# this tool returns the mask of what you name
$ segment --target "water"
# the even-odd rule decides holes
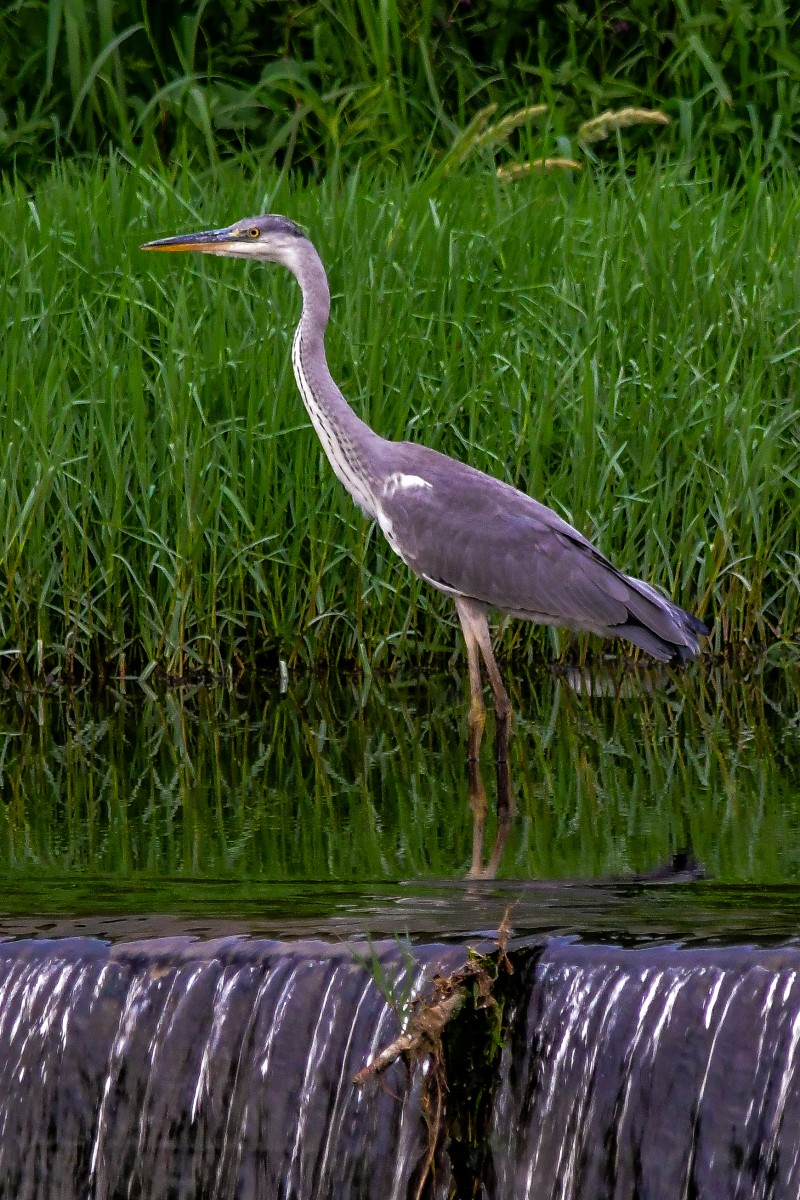
[[[693,1197],[697,1200],[794,1200],[800,1193],[800,955],[797,947],[778,949],[621,949],[554,942],[530,965],[504,1053],[492,1129],[496,1176],[494,1194],[512,1200],[606,1200],[639,1197],[655,1200]]]
[[[399,1027],[396,1011],[345,942],[371,937],[413,940],[379,942],[380,975],[401,988],[463,961],[467,940],[485,946],[509,912],[515,937],[498,1056],[478,1089],[487,1099],[487,1125],[452,1170],[486,1200],[603,1200],[798,1196],[800,920],[800,683],[794,659],[739,668],[694,666],[676,676],[656,669],[514,675],[511,767],[518,812],[497,882],[466,882],[472,839],[464,757],[464,680],[453,673],[427,679],[291,681],[287,695],[200,689],[153,692],[135,685],[102,694],[5,694],[0,702],[0,938],[0,1006],[0,1197],[288,1197],[412,1196],[428,1147],[422,1067],[400,1065],[359,1093],[351,1077]],[[703,865],[657,883],[658,869],[684,846]],[[431,1195],[445,1195],[452,1174],[441,1138]],[[491,745],[486,738],[484,774],[491,784]]]
[[[289,944],[235,937],[211,941],[171,938],[113,944],[87,938],[9,942],[0,947],[0,1195],[24,1199],[105,1200],[118,1197],[315,1198],[402,1200],[415,1194],[428,1157],[434,1168],[424,1195],[443,1199],[455,1178],[483,1200],[672,1200],[676,1197],[789,1200],[800,1192],[800,947],[621,947],[561,938],[525,939],[509,946],[514,973],[503,977],[505,1000],[499,1060],[486,1055],[494,1035],[473,1025],[471,1053],[457,1039],[447,1057],[448,1087],[443,1127],[432,1131],[425,1118],[430,1057],[395,1063],[360,1089],[352,1077],[395,1038],[415,996],[428,994],[434,972],[451,973],[466,961],[465,947],[379,943],[342,946],[309,939]],[[477,1128],[472,1105],[488,1096],[488,1120],[477,1145],[463,1149],[464,1129]],[[467,1112],[455,1110],[455,1095],[466,1097]]]
[[[9,880],[0,898],[0,935],[16,938],[93,937],[120,940],[189,935],[198,938],[242,936],[295,939],[322,937],[329,939],[412,937],[416,943],[442,939],[452,942],[493,937],[508,912],[517,937],[548,934],[579,934],[618,944],[647,942],[728,944],[739,941],[782,942],[797,936],[800,926],[800,890],[792,886],[721,885],[713,881],[665,884],[581,881],[401,881],[384,884],[275,883],[254,882],[236,886],[226,881],[119,881],[116,887],[109,880],[78,879],[74,884]]]
[[[399,1033],[397,1013],[354,952],[315,941],[291,946],[240,939],[205,944],[179,938],[110,946],[87,939],[8,943],[0,951],[0,1193],[16,1200],[205,1197],[244,1199],[262,1197],[371,1197],[390,1200],[408,1195],[429,1143],[420,1105],[422,1067],[407,1071],[400,1062],[362,1090],[353,1085],[353,1075]],[[397,996],[414,996],[430,973],[464,961],[462,950],[427,947],[410,956],[394,943],[372,946],[379,979]]]
[[[186,881],[186,897],[204,881],[230,880],[245,903],[252,884],[300,881],[350,883],[458,879],[470,862],[471,827],[464,756],[465,728],[464,679],[440,674],[430,679],[291,681],[288,693],[239,694],[221,689],[149,693],[135,685],[95,697],[86,694],[6,695],[0,707],[0,874],[60,906],[81,883],[99,899],[130,886],[133,901],[152,910],[174,905],[167,892]],[[593,878],[648,871],[688,844],[711,877],[726,883],[795,883],[800,862],[800,721],[800,681],[794,661],[743,669],[690,667],[673,677],[661,670],[627,671],[617,661],[594,675],[508,672],[517,715],[511,750],[512,777],[518,812],[500,874],[517,879]],[[483,775],[492,791],[491,743],[486,737]]]

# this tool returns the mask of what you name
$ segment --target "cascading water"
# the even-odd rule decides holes
[[[398,1034],[398,1017],[383,991],[414,996],[437,971],[449,976],[466,962],[465,947],[372,945],[370,970],[349,947],[316,941],[282,943],[239,937],[205,942],[173,937],[113,945],[88,937],[0,943],[0,1199],[47,1200],[319,1198],[401,1200],[414,1195],[431,1145],[425,1118],[425,1062],[409,1068],[399,1061],[360,1088],[352,1077]],[[449,1081],[434,1174],[427,1179],[425,1197],[443,1199],[453,1189],[490,1200],[797,1200],[800,1186],[800,949],[743,947],[694,949],[652,945],[634,950],[542,938],[509,948],[514,973],[501,969],[497,982],[500,1007],[472,1011],[490,1014],[486,1026],[468,1017],[450,1042],[446,1065]],[[490,1053],[502,1012],[500,1062]]]
[[[630,950],[553,940],[526,968],[503,1054],[491,1130],[497,1200],[736,1200],[798,1200],[800,1187],[800,950],[741,948],[680,949],[663,947]]]
[[[89,938],[0,944],[0,1196],[21,1200],[216,1198],[405,1197],[429,1143],[421,1110],[421,1068],[409,1072],[401,1062],[366,1089],[353,1086],[353,1074],[398,1033],[397,1017],[371,975],[348,948],[317,942],[282,944],[239,938],[207,943],[174,938],[112,947]],[[461,948],[421,947],[410,958],[393,942],[371,947],[379,968],[398,994],[418,989],[426,975],[464,962]],[[438,1192],[448,1184],[440,1170]]]

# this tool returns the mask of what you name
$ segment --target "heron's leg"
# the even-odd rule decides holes
[[[469,878],[480,878],[483,874],[483,846],[485,821],[488,805],[479,763],[479,750],[486,719],[480,671],[479,643],[475,634],[473,605],[456,597],[456,605],[466,643],[470,689],[470,701],[468,721],[468,747],[467,760],[470,794],[470,803],[473,814],[473,837],[472,860]]]
[[[512,716],[512,707],[494,656],[487,622],[485,616],[481,627],[476,632],[479,646],[494,694],[494,708],[496,720],[496,736],[497,746],[496,759],[498,766],[507,763],[510,721]],[[506,770],[506,789],[508,787]]]
[[[483,658],[493,691],[496,726],[495,760],[496,764],[498,826],[494,845],[486,867],[479,870],[483,878],[494,878],[507,840],[513,816],[513,804],[508,763],[508,746],[512,710],[509,698],[493,653],[486,612],[483,605],[459,598],[456,602],[467,644],[469,662],[471,649],[475,654],[475,642]],[[480,669],[476,662],[474,671],[480,691]],[[474,697],[473,669],[470,664],[471,689]],[[475,848],[474,844],[472,874],[476,875]],[[482,857],[482,833],[481,829],[481,861]]]

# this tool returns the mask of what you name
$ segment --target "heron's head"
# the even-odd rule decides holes
[[[228,227],[193,234],[179,235],[143,244],[142,249],[168,252],[193,251],[211,254],[276,262],[293,269],[299,245],[307,238],[300,228],[287,218],[277,215],[266,215],[243,219]]]

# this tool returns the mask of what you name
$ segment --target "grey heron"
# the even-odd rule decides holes
[[[534,622],[625,639],[662,661],[694,658],[708,626],[647,584],[618,570],[579,532],[549,508],[514,487],[421,444],[390,441],[376,434],[351,408],[331,376],[323,343],[330,310],[330,294],[325,268],[312,242],[294,222],[275,214],[243,219],[228,227],[148,242],[141,248],[156,251],[191,251],[281,264],[293,273],[302,292],[302,312],[293,339],[292,363],[298,389],[333,470],[364,514],[378,523],[392,550],[422,579],[453,598],[466,644],[469,680],[468,759],[475,826],[472,875],[494,875],[512,814],[507,755],[511,706],[493,651],[486,613],[492,608]],[[488,867],[482,868],[483,823],[487,805],[477,761],[485,720],[480,659],[493,690],[496,732],[498,834]]]

